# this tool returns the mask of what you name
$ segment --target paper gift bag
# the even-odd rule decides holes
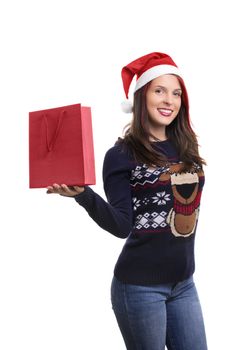
[[[46,187],[54,183],[72,185],[86,185],[95,184],[95,175],[94,152],[91,113],[91,108],[81,106],[81,103],[67,106],[29,112],[29,188],[39,188]]]

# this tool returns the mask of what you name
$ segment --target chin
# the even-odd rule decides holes
[[[160,121],[162,120],[154,121],[154,125],[165,126],[166,126],[170,125],[173,121],[175,119],[170,120],[166,120]]]
[[[150,121],[152,125],[157,126],[155,125],[160,126],[165,126],[169,125],[175,120],[176,116],[174,117],[175,116],[169,117],[162,117],[159,115],[155,115],[151,117],[150,116]]]

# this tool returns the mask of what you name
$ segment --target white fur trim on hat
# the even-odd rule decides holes
[[[152,80],[164,74],[176,74],[180,76],[181,76],[179,69],[175,66],[171,65],[159,65],[151,68],[144,72],[137,80],[134,92],[135,92],[143,86],[145,85]]]
[[[121,103],[121,108],[124,113],[131,113],[133,109],[133,106],[131,101],[130,100],[126,100]]]

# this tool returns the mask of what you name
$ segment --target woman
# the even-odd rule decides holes
[[[122,77],[126,98],[132,79],[136,73],[137,79],[134,95],[133,118],[123,138],[119,138],[115,145],[106,153],[103,168],[104,187],[108,203],[88,187],[69,187],[64,184],[49,186],[47,193],[54,193],[74,197],[77,202],[84,207],[92,218],[104,229],[118,237],[127,239],[115,267],[111,290],[112,306],[127,349],[160,350],[167,348],[173,350],[207,350],[204,325],[201,308],[193,277],[195,267],[194,244],[204,178],[203,166],[206,162],[199,156],[197,138],[190,124],[188,97],[185,85],[177,66],[169,55],[157,52],[141,57],[122,68]]]

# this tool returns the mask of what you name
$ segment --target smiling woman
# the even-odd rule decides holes
[[[117,143],[125,145],[130,149],[137,161],[145,163],[151,166],[166,164],[166,158],[158,149],[153,147],[153,141],[158,142],[169,139],[173,144],[179,154],[180,158],[183,162],[183,169],[187,170],[192,167],[193,161],[201,166],[207,163],[199,154],[198,143],[196,135],[191,126],[189,111],[189,103],[188,96],[184,82],[178,70],[174,71],[174,66],[170,66],[165,64],[153,67],[152,75],[153,79],[148,80],[147,75],[147,71],[151,72],[150,68],[144,73],[140,73],[139,81],[146,75],[145,84],[138,89],[136,84],[134,96],[133,113],[133,118],[130,124],[126,128],[124,138],[119,138]],[[123,75],[126,81],[124,84],[126,96],[128,96],[129,83],[128,82],[131,78],[128,65],[123,68]],[[150,58],[148,65],[154,64],[153,58]]]
[[[123,86],[127,97],[130,84],[136,73],[137,81],[135,89],[132,120],[125,133],[106,153],[103,166],[103,180],[107,202],[88,186],[82,187],[55,184],[48,189],[48,193],[56,193],[74,198],[88,213],[91,218],[102,228],[117,237],[127,239],[115,266],[111,289],[112,306],[127,349],[131,350],[140,349],[165,349],[165,344],[168,350],[207,350],[205,331],[201,307],[193,278],[195,268],[194,245],[204,179],[203,166],[206,162],[199,156],[197,138],[190,124],[188,97],[186,89],[177,66],[169,56],[163,53],[155,52],[133,61],[122,69]]]

